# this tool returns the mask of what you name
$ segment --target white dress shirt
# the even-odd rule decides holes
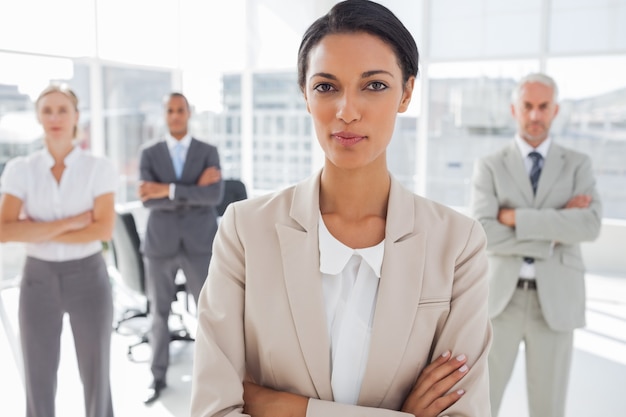
[[[174,157],[175,147],[180,143],[183,147],[184,160],[186,160],[187,153],[192,139],[191,135],[188,132],[182,139],[178,140],[169,133],[165,134],[165,141],[166,141],[172,162],[174,165]],[[171,183],[169,186],[169,199],[173,200],[175,196],[175,183]]]
[[[551,138],[549,137],[545,140],[535,149],[531,146],[518,135],[516,135],[515,140],[521,155],[523,159],[527,174],[530,178],[530,174],[533,163],[532,158],[528,155],[532,152],[538,152],[543,158],[541,167],[542,169],[545,162],[551,142]],[[527,279],[535,279],[536,277],[535,267],[534,263],[523,262],[520,270],[519,277]]]
[[[374,314],[381,268],[384,252],[384,240],[372,247],[360,249],[349,248],[330,234],[320,214],[319,230],[320,270],[322,274],[322,281],[329,338],[331,345],[331,383],[335,402],[356,405],[359,394],[367,362],[370,344],[371,330]]]
[[[8,162],[0,180],[1,193],[11,194],[23,201],[21,216],[40,222],[47,222],[63,219],[93,209],[95,198],[103,194],[116,192],[117,174],[112,163],[107,159],[94,156],[76,147],[64,159],[65,169],[58,184],[51,171],[55,162],[51,154],[44,148],[27,156],[17,157]],[[82,244],[70,244],[48,241],[44,242],[26,244],[26,255],[48,261],[64,261],[84,258],[102,250],[101,241],[94,241]]]

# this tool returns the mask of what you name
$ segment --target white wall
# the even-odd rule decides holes
[[[586,267],[588,272],[604,275],[619,276],[626,278],[626,221],[620,220],[609,220],[605,219],[603,222],[601,233],[597,240],[590,242],[586,242],[581,244]]]

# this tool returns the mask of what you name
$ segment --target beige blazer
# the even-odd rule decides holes
[[[318,248],[319,174],[299,184],[273,195],[242,201],[229,206],[220,224],[207,280],[200,297],[193,375],[191,416],[242,416],[242,381],[247,373],[254,382],[268,387],[310,397],[307,416],[331,417],[408,416],[398,410],[424,367],[448,348],[455,355],[466,353],[470,370],[454,389],[465,388],[466,394],[442,415],[489,417],[487,355],[492,335],[487,312],[485,233],[477,222],[451,209],[414,195],[392,179],[387,216],[385,250],[367,365],[357,406],[334,403],[331,387],[331,362],[329,338],[325,317]]]
[[[548,325],[555,331],[570,331],[585,324],[585,301],[584,268],[579,242],[595,239],[599,235],[601,224],[601,203],[595,184],[590,158],[583,154],[552,143],[545,160],[535,197],[518,147],[512,140],[506,147],[476,162],[474,173],[472,193],[472,215],[482,223],[488,237],[489,278],[490,286],[490,316],[495,317],[505,309],[514,292],[524,257],[535,257],[537,289],[543,315]],[[512,228],[497,222],[499,207],[516,208],[516,227]],[[591,205],[585,209],[563,209],[567,202],[573,197],[580,194],[592,195]]]

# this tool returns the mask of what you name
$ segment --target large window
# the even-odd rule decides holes
[[[140,146],[152,139],[156,139],[164,133],[163,98],[171,89],[171,73],[167,71],[150,70],[137,68],[124,68],[108,65],[103,67],[102,79],[105,150],[106,154],[113,159],[117,166],[120,177],[120,185],[117,196],[117,201],[121,203],[138,199],[137,192],[139,165],[138,167]]]
[[[528,1],[446,0],[429,2],[431,35],[428,39],[428,118],[424,121],[428,133],[426,162],[427,168],[425,195],[442,203],[463,208],[469,203],[470,182],[474,161],[510,141],[515,133],[515,125],[510,113],[510,94],[517,80],[529,72],[543,71],[554,77],[560,89],[560,111],[551,131],[555,141],[591,156],[604,208],[604,217],[626,219],[626,177],[624,169],[626,158],[626,80],[622,75],[626,69],[626,39],[623,22],[626,15],[626,1],[594,1],[538,0]]]
[[[595,174],[602,199],[604,217],[626,219],[626,80],[622,74],[626,73],[626,56],[595,56],[591,57],[552,58],[548,62],[548,70],[560,82],[561,111],[555,122],[559,141],[568,146],[588,154],[592,157]]]
[[[118,203],[136,200],[139,146],[165,132],[161,98],[173,89],[185,93],[193,106],[191,129],[195,136],[218,146],[225,178],[243,178],[251,195],[267,192],[298,181],[321,166],[322,158],[296,79],[297,48],[306,26],[336,2],[332,0],[287,1],[283,0],[236,0],[218,3],[201,0],[110,0],[23,0],[2,8],[0,19],[0,170],[9,158],[41,148],[41,130],[33,112],[33,99],[51,81],[65,81],[79,93],[81,114],[80,144],[113,159],[120,175]],[[388,154],[389,168],[405,185],[443,203],[463,209],[469,201],[469,184],[474,160],[510,140],[515,130],[509,110],[510,92],[517,79],[531,71],[546,71],[560,83],[561,111],[552,129],[557,141],[591,155],[607,218],[626,219],[626,148],[626,24],[626,0],[380,0],[400,17],[416,39],[421,53],[421,71],[409,112],[400,116]],[[6,276],[16,273],[10,263],[20,264],[5,251],[3,266]]]

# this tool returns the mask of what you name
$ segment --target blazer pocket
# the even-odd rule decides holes
[[[561,263],[565,266],[576,269],[580,271],[584,271],[585,269],[584,264],[581,257],[570,253],[565,252],[561,254]]]
[[[450,304],[450,298],[440,297],[435,298],[421,298],[418,303],[418,308],[448,308]]]

